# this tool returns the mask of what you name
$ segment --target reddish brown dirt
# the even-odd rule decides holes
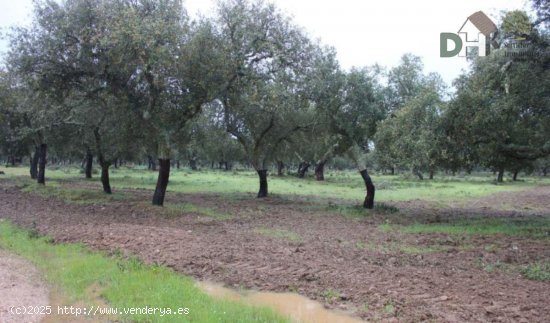
[[[166,204],[186,202],[233,215],[230,220],[214,220],[199,214],[182,214],[176,217],[162,216],[162,210],[146,206],[151,192],[126,191],[131,200],[100,205],[75,205],[24,193],[8,185],[0,193],[0,216],[53,237],[57,242],[82,242],[93,248],[137,255],[146,262],[163,264],[197,279],[222,282],[230,286],[272,291],[294,291],[325,303],[329,307],[347,310],[367,320],[415,322],[420,321],[457,322],[548,322],[550,318],[550,283],[527,280],[514,270],[487,270],[491,265],[502,264],[514,268],[531,262],[550,259],[548,239],[539,240],[517,237],[493,236],[449,236],[442,234],[406,234],[395,231],[383,232],[376,226],[387,218],[397,221],[413,214],[429,220],[438,214],[447,217],[470,214],[473,209],[431,210],[416,204],[405,210],[400,202],[401,214],[383,215],[357,219],[330,214],[324,205],[270,198],[260,200],[246,196],[235,198],[203,194],[171,195]],[[299,236],[300,240],[267,236],[258,229],[275,229],[291,231]],[[550,194],[550,188],[542,187],[531,190],[545,200]],[[548,209],[537,209],[537,213],[550,214]],[[474,209],[478,216],[487,208]]]

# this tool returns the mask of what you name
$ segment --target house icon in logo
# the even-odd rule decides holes
[[[478,56],[486,56],[488,47],[488,40],[493,40],[497,32],[497,27],[490,18],[481,11],[478,11],[468,17],[457,33],[461,39],[463,45],[459,53],[459,56],[467,57],[469,53],[469,49],[478,48]]]

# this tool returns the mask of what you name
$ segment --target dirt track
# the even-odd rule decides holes
[[[198,214],[187,214],[174,218],[157,215],[155,209],[145,206],[150,192],[128,192],[134,201],[85,206],[69,204],[28,194],[6,186],[0,193],[0,217],[9,218],[26,227],[34,227],[41,233],[51,235],[57,242],[82,242],[97,249],[135,254],[147,262],[163,264],[196,278],[222,282],[230,286],[273,291],[293,291],[324,302],[329,307],[345,309],[365,319],[390,321],[487,322],[544,322],[550,320],[550,283],[530,281],[517,274],[498,270],[484,271],[484,264],[502,263],[520,265],[550,257],[549,241],[502,236],[457,238],[440,234],[416,235],[380,231],[377,226],[384,216],[359,220],[330,214],[325,208],[316,208],[305,202],[267,198],[259,200],[252,197],[232,200],[214,195],[197,194],[179,195],[171,194],[167,203],[188,202],[233,215],[230,220],[214,220]],[[528,200],[529,206],[537,203],[536,214],[550,214],[544,201],[550,194],[550,187],[542,187],[514,195],[521,205],[522,196],[540,196],[536,201]],[[467,210],[456,209],[442,212],[445,217],[461,214],[493,212],[480,201]],[[438,211],[425,209],[420,205],[411,205],[409,210],[401,203],[402,213],[429,218]],[[293,231],[300,239],[267,236],[260,232],[269,229]],[[432,248],[430,252],[403,252],[403,245],[418,248]],[[513,212],[494,212],[511,216],[520,214]],[[401,215],[388,215],[396,219]]]
[[[48,290],[42,276],[33,265],[24,259],[8,252],[0,248],[0,322],[5,323],[23,323],[40,322],[44,317],[45,308],[49,305]],[[27,313],[26,310],[30,314],[16,314],[19,313]]]

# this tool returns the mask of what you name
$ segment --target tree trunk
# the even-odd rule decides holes
[[[196,160],[195,159],[191,159],[190,158],[189,163],[191,170],[195,170],[193,171],[197,170]]]
[[[503,182],[504,172],[504,168],[499,168],[497,177],[497,181],[498,183],[502,183]]]
[[[422,172],[418,171],[420,170],[414,169],[413,172],[420,180],[423,180],[423,176]]]
[[[231,170],[231,166],[229,162],[225,161],[224,163],[225,171],[227,171]]]
[[[180,169],[180,162],[178,159],[176,162],[176,168],[179,169]]]
[[[92,172],[93,160],[93,156],[90,150],[87,150],[86,154],[85,173],[85,178],[89,178],[88,179],[92,178]]]
[[[390,169],[391,171],[391,175],[395,175],[395,167],[391,167]]]
[[[366,169],[360,171],[360,173],[362,177],[365,184],[367,193],[363,204],[363,207],[368,209],[372,209],[374,208],[375,188],[375,187]]]
[[[148,155],[148,162],[149,164],[148,169],[153,170],[151,171],[155,171],[157,170],[156,163],[152,156],[150,155]]]
[[[435,171],[431,170],[429,172],[429,179],[432,180],[433,180],[434,176],[434,172]]]
[[[259,190],[257,197],[260,198],[267,197],[268,193],[267,171],[267,170],[263,169],[265,170],[257,170],[257,172],[259,176],[260,187]]]
[[[101,137],[98,126],[94,130],[95,144],[96,148],[97,160],[101,168],[101,180],[103,187],[103,191],[107,194],[111,194],[112,192],[110,184],[109,175],[109,168],[111,165],[111,161],[105,160],[103,152],[102,145]]]
[[[283,161],[278,160],[276,161],[277,169],[277,176],[282,176],[284,175],[283,170],[285,166]]]
[[[31,158],[30,163],[30,173],[31,179],[37,179],[38,173],[38,163],[40,152],[40,148],[39,146],[35,146],[35,150],[34,153]]]
[[[163,206],[167,187],[169,181],[170,167],[170,159],[159,159],[159,171],[158,178],[155,191],[153,196],[152,205]]]
[[[517,181],[517,176],[519,171],[515,170],[517,171],[514,171],[513,176],[513,181]]]
[[[547,176],[547,173],[548,167],[544,167],[543,170],[543,176]]]
[[[39,149],[38,166],[37,183],[41,184],[45,184],[45,170],[47,159],[47,144],[41,144]]]
[[[310,166],[310,163],[304,161],[299,164],[298,175],[299,178],[304,178]]]
[[[119,165],[118,158],[115,158],[114,163],[115,170],[116,168],[117,170]]]
[[[11,156],[11,166],[14,167],[16,166],[16,158],[15,156]]]
[[[101,152],[102,151],[99,151],[98,156],[98,162],[101,168],[101,180],[103,188],[104,193],[108,194],[112,194],[111,186],[110,185],[109,172],[109,168],[111,165],[111,163],[105,160]]]
[[[320,160],[317,164],[315,168],[315,172],[316,180],[319,181],[324,181],[324,167],[327,161],[328,160]]]
[[[108,194],[112,194],[111,186],[110,185],[109,172],[109,168],[111,164],[107,162],[102,162],[100,166],[101,166],[101,180],[103,188],[104,193]]]

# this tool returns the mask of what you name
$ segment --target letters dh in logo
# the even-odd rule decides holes
[[[472,56],[470,50],[477,48],[478,56],[486,56],[488,47],[488,40],[493,40],[497,32],[497,27],[481,10],[468,17],[457,33],[440,33],[440,57],[452,57],[458,55],[463,57]],[[448,49],[449,41],[454,42],[454,48],[450,50]]]

